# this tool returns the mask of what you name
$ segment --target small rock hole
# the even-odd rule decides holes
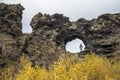
[[[84,50],[85,49],[85,45],[81,39],[76,38],[66,43],[65,48],[67,52],[74,53],[78,53]]]

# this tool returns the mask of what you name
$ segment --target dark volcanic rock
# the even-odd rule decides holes
[[[5,34],[0,33],[0,50],[1,48],[0,55],[0,59],[1,63],[0,61],[0,66],[4,66],[5,63],[5,65],[10,64],[9,62],[13,63],[18,61],[19,58],[21,54],[21,51],[18,45],[17,40],[13,38],[13,36]]]
[[[15,61],[17,62],[21,54],[21,50],[19,46],[17,38],[20,36],[22,36],[23,32],[22,34],[22,22],[21,24],[22,16],[22,12],[24,8],[19,4],[13,5],[9,5],[2,3],[0,3],[0,67],[4,66],[8,64],[14,63]]]
[[[22,12],[24,9],[20,4],[14,5],[9,5],[2,3],[0,3],[0,33],[3,33],[13,35],[18,36],[22,34],[22,25],[21,21],[22,17]]]
[[[54,52],[58,46],[65,54],[65,46],[67,42],[77,38],[81,39],[85,43],[86,47],[84,51],[79,54],[82,55],[85,53],[94,52],[97,54],[102,54],[107,56],[108,57],[114,57],[119,55],[120,53],[119,51],[120,47],[120,14],[105,14],[100,16],[96,19],[94,19],[90,21],[83,18],[82,18],[75,22],[70,22],[68,18],[60,14],[48,15],[40,13],[38,13],[38,14],[34,16],[31,22],[31,25],[33,29],[32,35],[30,39],[28,39],[28,45],[26,48],[26,52],[30,54],[32,54],[36,53],[41,54],[41,48],[45,45],[50,48],[45,49],[43,49],[48,51],[44,51],[43,50],[44,55],[48,55],[46,54],[50,52],[51,46],[52,48],[51,44],[55,44],[52,46],[57,47],[53,49]],[[55,57],[56,54],[57,56],[59,52],[53,55],[51,56]],[[48,60],[49,56],[43,59],[44,60]],[[46,44],[43,44],[44,43]]]
[[[36,15],[35,16],[32,20],[31,25],[33,28],[33,35],[36,35],[40,37],[39,41],[40,40],[42,42],[49,42],[48,45],[51,42],[55,43],[55,44],[63,49],[64,52],[65,50],[65,44],[69,41],[74,40],[72,39],[78,38],[82,39],[86,46],[85,51],[81,52],[82,53],[88,51],[86,52],[90,52],[91,51],[96,53],[97,54],[105,54],[107,56],[116,56],[114,55],[119,54],[120,38],[120,14],[105,14],[100,16],[96,19],[94,19],[90,21],[83,18],[82,18],[75,22],[70,22],[68,18],[63,16],[64,15],[59,14],[55,14],[50,16],[51,15],[44,15],[40,13]]]
[[[117,54],[120,54],[120,41],[119,43],[120,39],[120,14],[105,14],[100,16],[99,15],[98,19],[92,20],[91,23],[92,24],[89,28],[89,31],[92,33],[88,36],[90,36],[89,39],[93,39],[90,41],[92,41],[90,46],[92,46],[94,47],[90,50],[93,51],[96,53],[100,54],[104,54],[108,56],[113,56]]]
[[[75,22],[70,22],[68,17],[66,17],[61,14],[57,14],[51,15],[39,13],[33,17],[32,21],[30,23],[33,29],[32,33],[27,34],[23,34],[22,31],[21,23],[23,7],[19,4],[15,5],[9,5],[1,3],[0,6],[0,67],[2,67],[8,64],[12,61],[15,62],[19,61],[19,59],[22,53],[23,53],[30,57],[31,61],[35,64],[41,65],[47,65],[47,66],[58,59],[59,55],[65,54],[69,53],[65,51],[65,46],[67,42],[72,40],[76,38],[82,39],[86,46],[84,51],[79,53],[81,55],[91,52],[91,51],[97,53],[95,54],[105,55],[108,57],[116,57],[120,58],[120,13],[114,14],[105,14],[100,16],[96,19],[90,20],[86,20],[82,18]]]

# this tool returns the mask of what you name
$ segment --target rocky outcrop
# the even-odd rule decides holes
[[[88,52],[92,51],[96,53],[97,54],[105,54],[107,56],[112,56],[116,54],[119,54],[119,50],[120,42],[119,43],[120,37],[120,14],[105,14],[100,16],[96,19],[94,19],[90,21],[83,18],[82,18],[75,22],[70,22],[68,18],[60,14],[56,14],[49,16],[51,15],[43,15],[40,13],[36,14],[32,20],[31,25],[33,29],[33,35],[37,35],[41,37],[40,40],[47,42],[51,40],[51,42],[53,42],[58,46],[65,50],[65,44],[73,39],[77,38],[81,39],[85,43],[86,47],[84,52]]]
[[[17,36],[22,35],[22,25],[21,21],[22,17],[22,12],[24,9],[20,4],[16,5],[7,5],[3,3],[1,3],[0,6],[0,33],[5,33],[6,34],[13,35]]]
[[[15,62],[13,61],[17,61],[15,63],[17,62],[19,57],[21,54],[21,49],[19,47],[18,40],[17,38],[23,35],[22,30],[22,22],[21,24],[22,16],[22,11],[25,9],[19,4],[9,5],[2,3],[0,3],[0,67],[3,66],[4,66],[10,63],[11,64]]]
[[[115,56],[116,54],[120,54],[120,15],[119,13],[117,14],[105,14],[100,16],[96,19],[91,20],[90,23],[91,24],[88,29],[87,31],[89,32],[89,34],[87,33],[86,38],[87,36],[87,41],[88,39],[90,44],[88,44],[91,51],[92,51],[98,54],[105,54],[107,56]]]
[[[39,13],[34,16],[30,24],[33,29],[32,33],[27,34],[23,34],[21,28],[22,30],[21,18],[22,20],[22,10],[24,9],[20,4],[14,5],[9,5],[1,3],[0,6],[0,65],[1,67],[7,64],[8,61],[12,61],[15,62],[19,61],[19,58],[21,55],[23,53],[30,57],[31,61],[35,64],[41,65],[47,65],[47,66],[58,59],[59,55],[65,54],[69,54],[65,50],[65,46],[67,42],[72,40],[76,38],[82,39],[85,45],[86,45],[85,50],[79,53],[79,55],[83,55],[92,51],[93,52],[100,55],[105,55],[108,57],[116,57],[120,58],[120,13],[112,14],[105,14],[100,16],[96,19],[90,20],[86,20],[82,18],[75,22],[70,22],[68,17],[66,17],[61,14],[55,14],[51,15]]]
[[[97,54],[106,54],[104,55],[109,56],[113,55],[112,56],[116,54],[119,54],[119,48],[120,42],[119,44],[120,36],[120,15],[119,13],[117,14],[105,14],[100,16],[96,19],[94,19],[90,21],[85,21],[85,19],[83,23],[83,18],[81,21],[81,19],[76,22],[77,29],[75,30],[79,30],[79,31],[84,37],[83,41],[84,41],[86,45],[86,50],[84,51],[88,50],[86,51],[92,51],[96,53]],[[83,29],[80,29],[81,28]]]

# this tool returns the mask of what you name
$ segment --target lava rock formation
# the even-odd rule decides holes
[[[97,19],[87,20],[83,19],[85,18],[81,18],[75,22],[71,22],[68,17],[66,17],[61,14],[55,14],[51,15],[39,13],[34,16],[30,24],[33,30],[32,33],[27,34],[23,33],[22,32],[22,22],[21,24],[22,16],[22,11],[25,9],[19,4],[12,4],[14,5],[8,4],[0,3],[0,67],[3,67],[9,65],[9,62],[12,62],[16,64],[19,60],[19,59],[22,54],[23,53],[29,56],[33,64],[44,65],[48,65],[52,62],[56,61],[61,54],[66,54],[70,53],[65,51],[65,46],[67,42],[72,40],[76,38],[82,39],[85,45],[86,45],[85,50],[79,53],[79,55],[83,55],[92,51],[93,52],[100,55],[104,55],[108,57],[113,57],[120,56],[120,13],[112,14],[104,14],[100,16],[99,15]]]

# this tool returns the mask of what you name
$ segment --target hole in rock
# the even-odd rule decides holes
[[[65,47],[66,51],[67,51],[71,53],[78,53],[84,50],[85,49],[85,45],[81,39],[76,38],[72,40],[68,42],[67,41]]]

